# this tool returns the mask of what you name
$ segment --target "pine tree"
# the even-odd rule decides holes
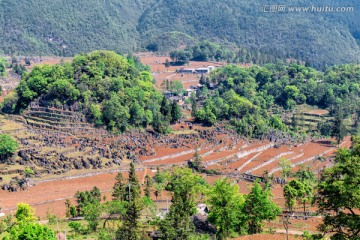
[[[141,193],[139,180],[138,179],[136,175],[135,165],[132,161],[130,164],[130,169],[129,174],[128,183],[125,189],[124,200],[131,202],[132,199],[137,199],[139,198]]]
[[[140,192],[141,191],[139,182],[137,177],[134,163],[130,163],[130,169],[128,181],[128,185],[126,189],[125,197],[126,203],[126,213],[123,219],[122,225],[119,228],[116,233],[116,238],[124,240],[137,240],[141,239],[140,226],[139,222],[140,216],[141,211],[143,206],[142,207]]]
[[[200,149],[196,148],[194,156],[194,159],[192,163],[192,167],[197,171],[200,171],[202,167],[202,158],[200,154],[199,155],[199,150]]]
[[[165,66],[168,72],[168,69],[170,66],[171,65],[168,59],[166,59],[165,62]]]
[[[112,194],[113,200],[120,201],[124,200],[125,191],[126,186],[125,184],[125,180],[122,174],[123,173],[118,173],[115,179],[116,181],[113,187],[113,191]]]
[[[161,103],[160,111],[162,115],[166,117],[169,116],[170,116],[171,112],[171,105],[169,104],[169,100],[164,96]]]
[[[145,186],[144,193],[146,197],[150,198],[151,194],[150,192],[151,190],[152,184],[152,180],[147,174],[145,177]]]
[[[173,101],[171,107],[171,122],[174,123],[180,119],[181,119],[182,114],[181,110],[179,106],[176,102],[177,101]]]
[[[206,83],[204,75],[202,74],[200,78],[199,83],[203,85],[204,84]]]

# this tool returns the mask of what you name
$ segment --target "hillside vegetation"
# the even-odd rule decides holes
[[[230,0],[219,1],[211,0],[201,0],[197,1],[189,0],[163,0],[159,1],[151,0],[122,1],[110,0],[92,0],[76,2],[71,1],[21,0],[16,1],[4,0],[0,2],[0,49],[6,54],[18,54],[43,55],[48,54],[63,55],[73,55],[80,52],[86,52],[97,49],[105,49],[124,52],[146,49],[157,50],[164,52],[171,50],[183,44],[187,45],[205,39],[238,47],[244,47],[248,49],[257,49],[274,55],[311,60],[311,64],[315,66],[353,62],[358,61],[360,50],[359,46],[360,32],[357,10],[360,6],[358,1],[352,0],[346,2],[346,6],[354,7],[354,12],[338,13],[297,13],[289,12],[272,14],[262,12],[261,7],[268,2],[249,0],[244,1]],[[293,1],[285,6],[345,6],[333,0],[323,0],[313,3],[309,0],[303,1]]]
[[[41,106],[49,107],[70,108],[76,111],[80,111],[87,115],[87,120],[97,125],[106,125],[110,131],[124,131],[129,128],[145,126],[152,124],[155,130],[163,132],[171,121],[176,121],[179,117],[177,113],[179,109],[176,103],[170,104],[169,100],[165,98],[154,88],[151,75],[142,64],[138,62],[136,58],[130,56],[126,58],[109,51],[95,51],[88,54],[76,55],[71,63],[51,66],[47,65],[34,67],[30,73],[24,74],[16,91],[5,99],[3,112],[22,112],[32,101]]]

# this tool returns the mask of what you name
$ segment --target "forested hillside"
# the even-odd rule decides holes
[[[307,60],[314,66],[352,62],[358,61],[360,50],[359,46],[360,32],[358,17],[359,2],[355,0],[346,1],[346,4],[332,0],[323,0],[315,2],[308,0],[303,1],[277,2],[288,6],[349,6],[354,8],[354,12],[332,13],[317,12],[296,13],[292,12],[276,13],[265,13],[261,11],[263,4],[270,4],[264,0],[260,1],[250,0],[243,1],[231,0],[218,1],[212,0],[163,0],[159,1],[151,0],[122,1],[112,0],[63,1],[57,0],[20,0],[16,1],[4,0],[0,4],[0,49],[6,54],[20,54],[41,55],[50,54],[71,56],[76,53],[90,51],[96,49],[106,49],[122,52],[141,50],[147,48],[153,50],[168,51],[182,44],[189,44],[205,39],[209,39],[215,42],[226,43],[238,47],[245,47],[249,49],[256,49],[279,56],[283,56]],[[275,0],[271,4],[277,4]]]

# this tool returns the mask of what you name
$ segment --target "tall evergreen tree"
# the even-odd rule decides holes
[[[152,180],[147,174],[145,177],[145,186],[144,193],[146,197],[150,198],[151,194]]]
[[[168,117],[166,116],[170,116],[171,112],[171,106],[168,99],[167,99],[164,95],[161,103],[160,111],[162,115]]]
[[[126,187],[125,200],[127,201],[125,206],[126,210],[125,216],[123,217],[123,221],[121,227],[119,227],[116,233],[116,238],[123,240],[137,240],[141,239],[140,226],[139,220],[141,211],[143,207],[142,205],[140,193],[141,192],[140,185],[136,174],[134,162],[130,164],[130,169],[127,189]]]
[[[173,101],[171,107],[171,122],[174,123],[179,120],[181,119],[182,114],[181,110],[179,106],[176,102],[177,101]]]
[[[171,65],[169,60],[167,58],[165,61],[165,66],[168,72],[168,69]]]
[[[116,181],[113,187],[113,191],[112,194],[113,200],[120,201],[124,200],[125,193],[126,191],[126,187],[125,180],[122,174],[122,173],[119,172],[116,177],[115,179]]]

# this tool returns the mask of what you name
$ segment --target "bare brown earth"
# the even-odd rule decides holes
[[[0,190],[0,205],[5,213],[9,213],[15,210],[17,203],[24,202],[33,206],[36,210],[37,215],[42,218],[46,217],[48,209],[58,216],[65,217],[65,200],[70,199],[74,201],[73,197],[76,192],[90,190],[96,185],[104,195],[110,200],[110,191],[115,182],[116,173],[107,173],[105,174],[100,174],[89,177],[82,177],[78,178],[61,180],[39,183],[27,190],[11,193]],[[138,177],[141,181],[144,177],[145,171],[137,172]],[[127,173],[123,173],[124,177],[127,177]]]
[[[170,57],[166,56],[159,56],[149,53],[137,53],[136,55],[140,58],[142,62],[150,67],[152,73],[158,87],[160,87],[161,83],[165,80],[173,81],[176,80],[183,82],[185,90],[191,86],[198,84],[201,76],[200,74],[182,74],[176,73],[176,70],[182,68],[187,68],[194,69],[198,68],[211,66],[218,67],[224,66],[228,63],[224,62],[206,61],[190,61],[189,64],[182,66],[171,66],[168,68],[165,67],[165,62],[167,58],[170,62],[171,61]],[[246,67],[250,65],[244,64],[240,66]]]

